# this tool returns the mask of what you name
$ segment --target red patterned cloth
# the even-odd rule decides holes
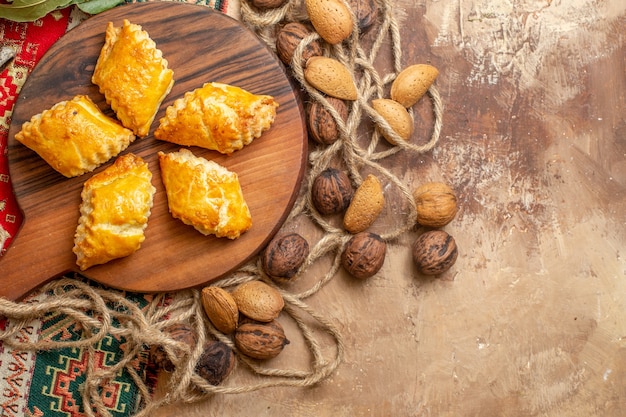
[[[22,219],[20,211],[13,197],[6,154],[7,150],[7,138],[13,107],[20,91],[28,75],[51,45],[57,41],[66,31],[68,27],[70,12],[69,8],[50,15],[34,23],[17,23],[4,20],[0,20],[0,41],[2,46],[8,46],[16,50],[16,56],[12,63],[0,74],[0,152],[0,207],[0,250],[3,252],[17,233]]]

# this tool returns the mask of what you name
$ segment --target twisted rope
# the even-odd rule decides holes
[[[324,54],[338,60],[351,70],[354,75],[358,92],[357,100],[349,104],[349,113],[345,122],[323,95],[310,85],[304,77],[302,53],[309,44],[321,40],[316,33],[307,36],[297,47],[290,67],[292,76],[303,88],[309,100],[318,101],[336,121],[340,133],[338,142],[311,150],[309,154],[310,168],[303,182],[303,189],[283,227],[288,228],[292,222],[307,219],[322,231],[322,237],[313,245],[304,263],[293,280],[303,275],[323,257],[332,259],[326,274],[298,293],[293,293],[277,285],[265,274],[258,258],[213,285],[228,288],[253,280],[261,280],[277,289],[285,300],[284,315],[295,323],[311,356],[308,369],[275,369],[237,354],[239,365],[254,375],[253,382],[243,385],[231,385],[228,380],[221,386],[212,386],[195,372],[205,341],[212,339],[221,341],[237,352],[232,339],[216,330],[203,313],[200,290],[187,290],[169,294],[155,294],[142,309],[122,292],[93,286],[77,277],[60,279],[47,284],[39,292],[52,294],[41,300],[18,303],[0,299],[0,315],[11,319],[5,330],[0,332],[0,338],[6,346],[19,350],[47,350],[71,347],[86,349],[89,355],[85,383],[81,392],[85,415],[90,416],[111,416],[102,399],[102,388],[124,369],[137,386],[142,402],[138,417],[147,416],[163,404],[194,402],[215,394],[239,394],[271,387],[305,387],[315,385],[332,374],[342,361],[345,349],[340,331],[333,322],[309,306],[304,300],[316,294],[336,276],[341,267],[341,253],[352,235],[318,212],[312,203],[310,190],[315,178],[328,167],[339,166],[347,171],[355,186],[361,183],[364,170],[374,172],[384,181],[396,188],[408,203],[409,208],[401,224],[387,230],[380,236],[387,241],[392,241],[413,228],[416,220],[415,202],[409,189],[391,170],[382,166],[381,161],[401,151],[420,154],[431,150],[438,142],[442,127],[443,103],[435,85],[427,91],[432,103],[434,119],[432,134],[426,143],[420,144],[401,139],[370,105],[372,99],[384,97],[388,88],[402,68],[402,54],[399,27],[393,15],[392,0],[377,0],[382,17],[375,27],[375,34],[368,50],[363,46],[356,19],[351,37],[340,45],[325,46]],[[303,0],[289,0],[282,7],[261,13],[246,1],[241,1],[241,21],[252,30],[274,51],[277,28],[287,22],[307,20]],[[18,337],[31,320],[50,315],[66,316],[84,329],[84,337],[74,341],[40,340],[34,342],[24,341]],[[177,367],[169,376],[167,394],[157,399],[135,365],[148,346],[160,346]],[[95,361],[96,347],[108,334],[123,339],[128,347],[122,359],[112,367],[99,368]],[[169,336],[163,329],[176,322],[187,322],[196,334],[198,343],[193,349]],[[389,73],[380,74],[374,64],[384,46],[390,46],[393,70]],[[318,341],[320,332],[331,338],[334,348],[329,358],[323,354],[329,350]],[[377,127],[360,136],[359,128],[367,118]],[[381,131],[393,139],[397,145],[385,147],[380,142]]]

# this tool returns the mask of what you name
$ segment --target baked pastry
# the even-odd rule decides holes
[[[278,103],[270,95],[256,95],[235,86],[215,82],[204,84],[201,88],[188,92],[166,109],[166,115],[159,120],[159,125],[155,131],[154,136],[158,139],[186,146],[196,146],[217,151],[223,154],[229,154],[244,147],[260,136],[265,131],[269,129],[275,118]]]
[[[101,93],[105,96],[106,100],[124,126],[132,130],[138,137],[144,137],[149,133],[150,127],[163,100],[171,90],[174,83],[173,72],[168,66],[167,60],[162,57],[162,53],[148,34],[140,25],[132,24],[125,18],[122,27],[114,27],[113,23],[109,22],[105,34],[105,42],[100,52],[92,77],[92,82],[98,86]]]
[[[251,214],[244,198],[237,174],[216,163],[197,156],[187,149],[182,149],[177,152],[169,153],[158,152],[161,171],[161,176],[166,192],[169,210],[173,217],[179,219],[184,223],[192,226],[202,234],[235,239],[250,228],[252,224]]]
[[[74,177],[91,171],[126,149],[130,143],[135,140],[135,136],[131,130],[125,128],[117,121],[105,115],[90,98],[84,95],[77,95],[72,100],[59,102],[49,109],[32,117],[30,121],[24,123],[20,131],[15,135],[15,139],[34,151],[41,157],[53,168],[66,177]]]
[[[117,158],[115,163],[86,181],[81,194],[82,200],[79,222],[75,234],[73,251],[77,257],[77,264],[82,271],[94,265],[103,264],[111,260],[128,256],[138,250],[145,239],[144,233],[151,211],[155,189],[151,182],[152,176],[147,164],[139,156],[129,153]]]

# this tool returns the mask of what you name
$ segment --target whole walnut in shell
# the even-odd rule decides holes
[[[212,385],[218,385],[228,377],[232,371],[235,365],[235,357],[234,353],[230,347],[221,341],[209,340],[204,346],[203,352],[196,365],[195,372]]]
[[[354,235],[346,245],[341,256],[342,265],[352,276],[362,279],[368,278],[376,274],[383,266],[386,254],[386,243],[379,235],[368,232],[362,232]]]
[[[327,168],[316,177],[311,188],[311,194],[312,202],[316,209],[322,214],[328,215],[341,213],[348,208],[352,199],[354,192],[351,182],[346,173],[335,168]]]
[[[329,145],[337,141],[340,137],[340,130],[338,125],[330,110],[324,107],[322,103],[318,101],[313,101],[308,105],[307,114],[307,123],[309,132],[311,136],[317,143]],[[333,97],[327,97],[326,99],[330,105],[334,108],[345,124],[348,116],[348,109],[344,101]]]
[[[429,227],[437,228],[445,226],[453,220],[458,210],[456,194],[449,185],[439,182],[430,182],[419,186],[413,193],[416,205],[417,217],[417,222],[421,225]]]
[[[235,345],[241,353],[252,358],[264,360],[273,358],[280,354],[286,345],[290,343],[286,337],[282,325],[275,320],[267,323],[251,322],[242,323],[237,329],[234,336]]]
[[[456,243],[453,237],[443,230],[433,230],[424,233],[417,238],[412,247],[412,255],[419,272],[425,275],[438,275],[446,271],[452,267],[456,261],[458,255],[458,251]]]
[[[197,341],[197,336],[193,329],[187,323],[174,323],[163,329],[163,333],[168,336],[174,341],[182,343],[188,347],[190,351],[196,347]],[[152,345],[150,351],[150,360],[157,368],[162,369],[168,372],[173,372],[175,369],[175,364],[161,345]],[[183,357],[186,353],[183,351],[177,351],[177,357]]]
[[[277,34],[276,39],[276,43],[277,55],[284,64],[291,66],[295,51],[303,39],[314,33],[312,29],[302,23],[296,22],[289,22],[282,27]],[[323,54],[322,49],[318,40],[313,40],[305,46],[302,52],[302,67],[306,64],[307,60],[313,56],[320,56]]]
[[[306,239],[297,233],[290,233],[282,235],[276,236],[267,246],[262,256],[262,266],[267,275],[274,279],[275,281],[284,282],[288,281],[294,277],[306,259],[309,253],[309,245]]]

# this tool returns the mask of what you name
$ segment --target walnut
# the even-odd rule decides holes
[[[174,340],[186,344],[189,348],[190,351],[194,349],[197,343],[197,335],[190,326],[184,323],[175,323],[168,326],[162,331],[167,335]],[[175,365],[171,358],[167,354],[164,348],[159,345],[152,345],[150,351],[150,360],[158,369],[162,369],[168,372],[173,372],[175,369]],[[186,354],[181,351],[175,357],[181,357]]]
[[[309,27],[297,22],[291,22],[284,25],[277,34],[276,39],[276,47],[278,56],[284,64],[291,65],[295,50],[303,39],[313,33],[313,30]],[[306,64],[307,60],[313,56],[322,56],[322,49],[318,40],[313,40],[304,47],[302,54],[302,67]]]
[[[262,11],[278,8],[282,6],[287,3],[288,0],[251,0],[251,4],[258,9]]]
[[[457,259],[458,251],[456,243],[453,237],[443,230],[433,230],[424,233],[417,238],[412,247],[412,255],[419,272],[425,275],[438,275],[450,269]]]
[[[273,358],[280,354],[286,345],[291,342],[286,338],[283,328],[280,323],[275,320],[269,323],[249,322],[240,325],[237,329],[234,336],[235,345],[241,353],[252,358],[264,360]]]
[[[356,17],[359,29],[362,32],[366,32],[376,21],[378,17],[379,12],[377,4],[375,0],[348,0],[349,3]]]
[[[313,101],[308,105],[307,114],[307,123],[309,132],[312,138],[318,143],[324,145],[329,145],[337,141],[340,136],[340,131],[336,121],[333,117],[330,111],[317,101]],[[333,97],[327,97],[326,99],[330,105],[334,108],[345,123],[348,116],[348,109],[344,101]]]
[[[350,180],[344,172],[334,168],[327,168],[316,177],[311,188],[311,196],[313,205],[320,213],[326,215],[342,213],[350,204],[354,193]]]
[[[306,239],[297,233],[290,233],[275,237],[267,246],[262,256],[262,266],[267,275],[276,281],[283,282],[287,282],[294,277],[306,259],[309,253],[309,245]]]
[[[452,188],[443,183],[437,182],[432,182],[421,185],[413,193],[416,205],[417,215],[417,222],[421,225],[436,228],[446,226],[455,216],[458,209],[456,196]]]
[[[218,385],[228,377],[232,371],[235,365],[235,358],[234,353],[230,347],[223,342],[211,340],[205,344],[203,352],[196,365],[195,372],[212,385]]]
[[[354,277],[363,279],[368,278],[374,275],[381,269],[385,259],[386,251],[386,243],[379,235],[368,232],[361,232],[354,235],[346,245],[342,254],[341,259],[343,267]]]

